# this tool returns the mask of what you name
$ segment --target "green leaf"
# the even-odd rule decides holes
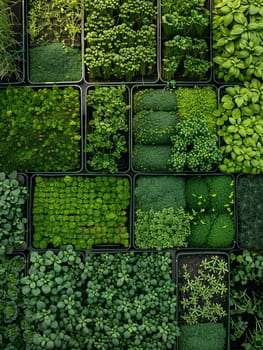
[[[244,31],[244,27],[242,25],[236,24],[238,25],[234,25],[230,32],[230,35],[237,36],[241,35]]]
[[[38,296],[41,292],[39,288],[35,288],[31,290],[33,291],[32,292],[33,296]]]
[[[224,16],[224,24],[226,27],[230,25],[233,21],[234,16],[233,15],[232,13],[228,13],[228,14]]]
[[[244,103],[245,102],[243,97],[241,96],[239,96],[235,98],[235,102],[238,107],[241,107]]]
[[[48,285],[43,285],[41,288],[44,294],[49,294],[51,290],[50,286]]]

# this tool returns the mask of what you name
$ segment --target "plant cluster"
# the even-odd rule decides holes
[[[64,1],[58,0],[47,1],[41,0],[29,0],[28,23],[27,32],[29,35],[30,76],[31,80],[36,82],[57,81],[72,81],[81,79],[81,49],[80,51],[81,39],[82,1],[68,0]],[[43,59],[42,54],[48,54]]]
[[[27,347],[33,350],[62,349],[82,349],[87,335],[83,326],[84,317],[87,317],[83,310],[83,283],[80,276],[84,269],[84,265],[79,255],[73,250],[71,246],[67,246],[65,250],[61,250],[57,253],[50,251],[40,254],[33,252],[30,255],[30,267],[27,275],[21,279],[24,309],[24,316],[22,324],[23,334]]]
[[[21,72],[19,66],[19,61],[20,57],[17,51],[19,50],[20,46],[14,34],[14,30],[17,20],[14,15],[13,8],[15,3],[11,2],[7,0],[1,0],[0,7],[0,21],[1,25],[0,38],[0,79],[6,79],[10,80],[13,75],[16,79],[20,79]]]
[[[0,168],[4,171],[8,172],[18,168],[21,171],[63,171],[74,170],[80,167],[80,94],[79,90],[72,87],[60,88],[54,85],[52,88],[35,88],[27,86],[21,88],[8,86],[7,88],[0,91],[0,127],[1,131],[0,152]]]
[[[225,88],[218,110],[215,113],[217,118],[217,123],[220,127],[218,134],[221,138],[223,142],[221,149],[223,153],[223,157],[222,164],[219,165],[219,169],[224,172],[238,172],[254,174],[262,173],[263,169],[263,161],[262,157],[263,151],[263,122],[262,115],[263,87],[259,80],[253,79],[249,82],[244,82],[244,86],[237,85]]]
[[[162,73],[165,80],[170,80],[176,77],[185,78],[193,80],[205,80],[208,72],[210,68],[208,38],[209,20],[210,16],[209,11],[205,6],[205,0],[192,0],[187,2],[180,0],[175,2],[171,0],[162,0],[161,4],[162,8]]]
[[[262,1],[238,0],[230,2],[226,0],[214,0],[213,20],[212,24],[213,28],[214,52],[214,59],[216,75],[219,80],[228,82],[233,81],[248,81],[254,78],[262,80],[263,76],[263,52],[262,31],[263,27],[262,18],[263,13],[262,6]]]
[[[176,306],[175,285],[171,276],[171,256],[167,253],[129,253],[127,254],[105,254],[99,255],[89,254],[86,259],[85,269],[83,274],[86,282],[86,304],[88,319],[89,335],[86,339],[86,349],[156,349],[172,349],[176,341],[179,331],[176,322]]]
[[[24,182],[24,177],[19,175],[14,171],[8,175],[4,173],[0,173],[0,256],[6,255],[25,243],[25,234],[26,230],[25,225],[27,222],[25,204],[28,196],[28,192]]]
[[[238,221],[238,235],[239,245],[244,248],[251,249],[263,249],[263,215],[262,194],[263,188],[262,179],[262,175],[243,175],[238,178],[237,185],[237,199]]]
[[[154,73],[156,65],[156,28],[157,8],[155,1],[147,0],[126,0],[122,1],[118,0],[103,1],[99,0],[85,0],[84,4],[86,12],[85,25],[85,37],[87,45],[85,52],[84,59],[87,69],[89,79],[114,79],[130,81],[136,76],[148,77]]]
[[[208,255],[206,256],[190,255],[183,257],[179,257],[179,279],[178,283],[179,293],[179,318],[183,324],[191,325],[208,322],[214,323],[218,322],[223,323],[227,315],[226,308],[226,300],[228,293],[227,277],[228,271],[228,265],[226,259],[218,255]]]
[[[259,350],[262,348],[263,334],[262,330],[263,328],[263,304],[262,293],[263,259],[262,252],[244,250],[240,253],[233,253],[230,255],[231,261],[231,273],[230,277],[231,285],[230,304],[231,326],[231,340],[232,346],[237,346],[246,350]]]
[[[212,176],[192,176],[187,179],[185,189],[187,208],[191,216],[191,234],[189,238],[189,245],[193,247],[229,247],[233,242],[235,234],[233,215],[234,195],[234,182],[231,176],[224,175]]]
[[[23,277],[25,260],[22,256],[17,255],[11,258],[0,258],[0,350],[11,349],[24,349],[25,345],[23,339],[21,327],[21,323],[23,315],[23,299],[20,290],[21,285],[19,280]]]
[[[94,245],[101,244],[114,244],[128,247],[129,241],[129,235],[127,225],[129,214],[128,212],[130,203],[130,188],[129,179],[125,177],[102,176],[88,177],[77,176],[47,177],[36,176],[33,197],[33,244],[34,248],[46,248],[50,246],[57,248],[61,248],[71,243],[77,249],[91,249]]]
[[[171,137],[172,146],[171,155],[169,161],[169,169],[176,172],[183,171],[211,171],[215,166],[221,162],[222,157],[222,153],[219,148],[218,139],[216,135],[210,132],[206,122],[195,118],[191,118],[177,123],[175,127],[175,135]]]
[[[91,115],[88,121],[87,132],[87,144],[86,148],[87,156],[87,164],[92,170],[101,171],[112,173],[117,172],[121,168],[127,166],[125,156],[127,159],[128,148],[127,141],[128,128],[129,122],[128,124],[127,112],[130,107],[125,101],[125,96],[126,90],[125,86],[111,87],[104,87],[96,86],[94,90],[88,90],[87,101],[86,99],[87,104],[91,109]]]

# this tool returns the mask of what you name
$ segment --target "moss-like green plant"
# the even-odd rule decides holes
[[[132,165],[135,170],[142,171],[169,171],[168,161],[171,156],[171,145],[142,145],[138,144],[134,145],[132,155]]]
[[[220,212],[222,213],[227,212],[231,214],[233,213],[234,195],[234,181],[232,176],[207,176],[206,179],[209,191],[210,211],[215,212]]]
[[[211,86],[199,87],[201,86],[195,86],[193,87],[180,87],[174,90],[176,96],[177,104],[177,114],[180,119],[185,119],[194,118],[205,121],[207,124],[210,132],[215,133],[217,129],[216,124],[216,118],[214,112],[217,108],[217,96],[215,88]]]
[[[1,25],[0,38],[0,79],[6,79],[11,81],[20,79],[21,72],[19,66],[19,60],[20,58],[18,50],[21,48],[15,36],[14,27],[18,24],[13,11],[14,6],[16,2],[5,0],[1,0],[0,5],[0,21]],[[20,22],[20,27],[23,28]],[[21,30],[22,35],[22,29]]]
[[[226,329],[223,323],[200,323],[193,325],[181,325],[180,330],[181,333],[179,337],[179,350],[224,350],[226,345]]]
[[[82,65],[81,51],[77,48],[73,48],[69,47],[66,49],[64,48],[62,43],[49,43],[48,44],[29,48],[30,62],[29,68],[30,70],[30,80],[33,82],[53,82],[76,81],[80,80],[82,74],[82,70],[81,63]]]
[[[262,196],[263,188],[262,175],[243,175],[238,178],[237,187],[237,193],[236,197],[237,199],[238,221],[238,236],[239,244],[242,248],[251,249],[263,249],[263,209]]]
[[[134,94],[134,98],[133,105],[135,113],[139,112],[143,110],[156,111],[175,111],[177,105],[176,96],[173,90],[166,89],[144,89],[140,90]]]
[[[211,227],[211,230],[207,238],[207,245],[210,247],[226,247],[230,246],[233,241],[235,233],[233,219],[228,215],[230,214],[219,214],[215,219]]]
[[[175,130],[175,126],[177,122],[177,117],[176,113],[172,112],[160,111],[148,111],[144,110],[136,114],[133,119],[133,128],[134,144],[170,144],[170,139],[172,135],[174,135]]]
[[[80,90],[70,86],[62,88],[54,85],[52,88],[34,88],[30,86],[20,87],[9,87],[0,91],[0,127],[1,131],[0,150],[0,167],[3,171],[8,172],[16,169],[20,171],[59,171],[78,170],[80,167],[80,141],[81,137],[80,132],[81,128],[80,103]]]
[[[176,176],[167,176],[162,175],[158,176],[140,176],[136,179],[135,192],[134,190],[135,198],[135,208],[145,211],[152,209],[156,211],[160,211],[164,208],[172,208],[176,209],[180,207],[186,208],[185,189],[185,178]]]
[[[135,243],[138,248],[147,248],[158,249],[180,247],[186,247],[188,244],[187,239],[190,234],[190,219],[188,213],[185,212],[184,208],[181,207],[176,209],[172,208],[163,208],[162,210],[158,211],[151,209],[147,211],[136,210],[135,227]]]
[[[203,247],[208,247],[207,241],[208,237],[211,232],[211,228],[215,218],[214,215],[206,214],[203,213],[198,215],[191,224],[191,233],[189,239],[189,246],[202,248]]]
[[[187,204],[188,208],[199,212],[203,212],[208,208],[210,204],[210,200],[209,191],[207,183],[203,177],[193,176],[189,176],[191,177],[187,178],[185,192]]]

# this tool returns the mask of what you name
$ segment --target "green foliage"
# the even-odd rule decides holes
[[[263,337],[262,331],[263,327],[263,311],[262,289],[263,285],[262,281],[263,271],[263,259],[262,252],[245,250],[241,252],[235,253],[231,253],[230,257],[231,259],[231,287],[230,304],[231,326],[231,337],[232,345],[237,344],[246,350],[261,350]]]
[[[227,281],[228,265],[224,257],[217,255],[200,256],[196,255],[183,256],[179,258],[179,280],[178,284],[179,288],[179,317],[182,323],[190,325],[207,322],[224,322],[226,315],[227,317],[226,306],[226,300],[228,288]]]
[[[222,153],[219,148],[217,136],[211,133],[210,133],[206,122],[193,118],[187,120],[178,122],[175,128],[175,135],[171,137],[172,147],[171,156],[169,160],[169,168],[173,171],[182,171],[186,170],[191,171],[211,171],[215,166],[221,162],[222,157]]]
[[[209,49],[207,40],[210,14],[208,9],[205,6],[205,1],[180,1],[162,0],[162,16],[161,20],[162,24],[162,72],[164,79],[169,80],[175,78],[185,78],[195,80],[205,80],[210,67],[209,58]]]
[[[214,215],[206,214],[199,214],[191,224],[191,233],[189,239],[189,246],[192,247],[200,247],[198,248],[208,247],[207,240],[209,235],[211,231],[211,227],[215,218]]]
[[[209,207],[210,205],[210,211],[220,213],[228,212],[232,215],[233,211],[234,197],[234,181],[232,177],[223,175],[221,176],[212,176],[206,177],[206,181],[208,185],[209,190],[210,202]]]
[[[65,250],[61,250],[55,254],[53,251],[47,251],[42,254],[35,252],[30,253],[30,267],[27,275],[21,279],[22,289],[24,303],[23,336],[28,348],[33,350],[42,349],[82,349],[85,342],[86,332],[81,329],[83,316],[87,317],[83,309],[83,282],[80,277],[84,269],[84,265],[78,253],[73,250],[71,246],[67,246]]]
[[[21,57],[18,52],[15,51],[20,49],[20,46],[15,34],[15,26],[18,25],[22,28],[22,25],[15,16],[14,11],[14,7],[15,3],[11,1],[5,0],[1,0],[0,7],[0,21],[1,25],[0,38],[0,79],[6,79],[11,81],[15,79],[16,80],[20,80],[21,70],[20,72],[19,63]]]
[[[91,117],[88,122],[87,132],[87,144],[86,148],[87,156],[87,165],[93,170],[113,173],[118,171],[118,164],[125,155],[127,157],[128,148],[127,143],[128,121],[127,112],[130,107],[125,101],[125,94],[126,90],[124,86],[114,87],[102,87],[96,86],[94,90],[88,90],[87,101],[87,105],[92,108]]]
[[[58,43],[54,42],[39,46],[29,48],[30,63],[29,67],[30,71],[30,82],[53,82],[76,81],[80,80],[82,75],[82,62],[81,51],[78,49],[69,47],[65,48],[62,43]]]
[[[152,76],[156,68],[156,30],[157,6],[153,1],[147,0],[124,0],[126,1],[115,0],[104,2],[97,0],[84,0],[85,11],[85,38],[87,46],[84,57],[84,61],[86,65],[89,79],[102,79],[111,80],[115,79],[129,81],[136,77]]]
[[[134,93],[134,112],[137,113],[141,111],[147,110],[152,111],[169,111],[171,112],[176,110],[177,103],[176,98],[174,91],[167,89],[143,89]]]
[[[263,160],[262,156],[263,152],[262,142],[263,130],[263,122],[261,105],[263,100],[263,88],[262,84],[259,80],[253,79],[249,82],[244,82],[244,86],[238,86],[228,87],[224,90],[219,108],[215,113],[217,119],[217,123],[220,128],[218,134],[221,138],[223,142],[221,148],[223,155],[223,160],[219,167],[222,172],[230,172],[228,173],[239,172],[253,174],[258,174],[263,172]]]
[[[170,137],[174,134],[175,130],[175,126],[177,122],[177,116],[174,112],[158,111],[148,111],[144,110],[134,115],[133,122],[133,132],[134,140],[135,144],[156,144],[160,145],[165,144],[170,144]]]
[[[263,249],[263,215],[262,194],[263,188],[262,179],[262,175],[243,175],[238,178],[237,185],[237,194],[238,226],[238,233],[239,245],[244,248],[251,249]]]
[[[97,244],[120,244],[128,248],[129,240],[129,235],[127,227],[129,204],[130,206],[130,188],[129,179],[124,177],[100,176],[90,177],[74,176],[52,177],[45,177],[37,176],[35,180],[32,215],[33,213],[33,246],[36,248],[46,248],[50,245],[56,248],[60,248],[64,247],[68,244],[72,244],[77,249],[90,249]]]
[[[188,208],[195,211],[202,212],[209,208],[210,202],[210,195],[208,185],[207,183],[206,178],[199,176],[189,176],[187,179],[185,191],[186,199]]]
[[[189,216],[182,207],[176,209],[172,208],[163,208],[162,210],[158,211],[151,209],[147,211],[143,211],[140,209],[136,210],[135,227],[135,243],[138,248],[151,248],[158,249],[180,247],[187,247],[187,239],[190,234],[190,220]]]
[[[180,87],[175,89],[175,93],[177,102],[177,114],[180,119],[188,119],[193,118],[205,121],[207,124],[210,132],[216,133],[216,118],[213,113],[217,108],[217,97],[216,90],[211,86],[199,87],[201,86],[195,86],[193,87]]]
[[[183,325],[179,328],[181,333],[179,339],[179,350],[224,350],[226,345],[226,329],[222,323],[215,323],[209,322],[211,323],[202,323],[191,325]]]
[[[180,207],[186,208],[185,187],[185,177],[171,176],[160,175],[158,176],[139,176],[136,180],[135,188],[134,192],[135,198],[135,208],[145,211],[152,209],[155,211],[160,211],[164,208],[171,208],[176,209]]]
[[[223,0],[216,0],[214,3],[212,28],[214,45],[213,44],[214,54],[215,71],[218,79],[225,82],[236,81],[248,81],[254,78],[262,80],[263,76],[263,48],[261,32],[263,28],[262,17],[263,13],[262,6],[262,1],[234,1],[230,3]]]
[[[80,91],[73,87],[60,88],[54,85],[52,88],[33,88],[29,86],[21,87],[8,87],[0,91],[0,127],[1,131],[0,152],[0,168],[4,171],[8,172],[18,168],[21,171],[62,171],[75,170],[80,167]]]
[[[86,349],[95,349],[99,347],[105,350],[116,349],[122,350],[131,349],[157,349],[161,350],[172,349],[176,341],[179,331],[176,322],[176,302],[175,285],[171,276],[171,256],[167,253],[137,253],[131,252],[127,254],[88,254],[86,259],[85,268],[82,278],[86,283],[86,307],[88,318],[87,324],[90,331],[85,341]]]
[[[228,215],[230,214],[219,214],[215,219],[212,225],[211,230],[207,238],[207,243],[209,247],[226,247],[230,246],[233,241],[235,235],[234,224],[233,219]]]
[[[0,173],[0,256],[3,256],[8,253],[12,253],[14,249],[18,248],[25,243],[25,225],[27,222],[25,203],[28,197],[28,191],[24,184],[24,177],[18,175],[15,171],[10,174]]]
[[[169,169],[168,165],[168,161],[171,155],[171,145],[142,145],[138,144],[134,145],[132,155],[132,164],[134,169],[138,171],[168,171]]]
[[[23,274],[25,266],[25,259],[21,256],[17,255],[9,259],[5,258],[0,258],[0,350],[11,349],[24,349],[25,345],[23,340],[21,328],[21,322],[23,314],[22,307],[24,306],[20,289],[20,279]]]

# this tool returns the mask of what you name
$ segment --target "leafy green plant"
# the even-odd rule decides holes
[[[218,255],[214,255],[200,256],[194,253],[193,255],[179,256],[178,260],[179,266],[179,278],[178,282],[179,294],[179,318],[182,324],[192,325],[200,323],[215,322],[224,322],[227,315],[226,308],[226,301],[228,290],[227,280],[228,266],[226,259],[222,256]]]
[[[14,7],[16,3],[12,1],[1,0],[0,5],[0,21],[1,25],[0,38],[0,79],[9,81],[21,79],[21,69],[19,65],[21,57],[19,54],[19,49],[21,49],[20,43],[19,43],[15,34],[15,30],[18,20],[15,16],[14,11]],[[21,22],[20,24],[21,28],[22,26]]]
[[[27,32],[29,35],[30,80],[35,82],[58,81],[69,81],[80,80],[81,76],[81,52],[80,48],[81,44],[81,26],[83,5],[82,1],[68,0],[64,1],[58,0],[47,1],[39,0],[29,0],[28,23]],[[66,62],[71,59],[71,65]],[[45,53],[45,58],[40,56]]]
[[[219,350],[224,350],[226,343],[226,329],[222,323],[208,322],[210,323],[200,323],[192,325],[181,325],[180,330],[181,333],[179,337],[179,350],[212,350],[210,349]]]
[[[91,116],[88,122],[87,131],[87,144],[86,148],[87,156],[87,165],[93,170],[113,173],[116,172],[123,162],[127,168],[127,162],[128,144],[127,138],[129,121],[128,123],[127,111],[128,111],[130,107],[126,101],[125,103],[125,93],[127,94],[125,86],[112,87],[105,87],[95,86],[94,90],[88,90],[87,100],[87,104],[91,109]]]
[[[9,349],[24,349],[25,345],[22,334],[21,323],[23,315],[23,297],[22,299],[20,280],[24,274],[25,266],[25,258],[19,255],[8,258],[1,257],[0,260],[0,350]]]
[[[171,112],[176,110],[177,103],[176,98],[174,91],[167,89],[143,89],[135,92],[133,96],[133,104],[134,112],[136,113],[147,110],[148,111],[164,111]]]
[[[237,185],[237,199],[238,221],[238,240],[239,244],[242,248],[251,249],[262,249],[263,247],[262,239],[263,219],[263,215],[262,196],[261,196],[263,188],[262,183],[262,175],[243,175],[238,178]]]
[[[86,12],[85,23],[85,38],[87,46],[85,51],[84,60],[87,70],[89,80],[94,79],[114,79],[130,81],[135,77],[146,77],[154,74],[156,67],[156,28],[157,8],[155,1],[125,0],[126,1],[114,0],[103,2],[99,0],[85,0],[84,4]]]
[[[27,223],[26,210],[25,204],[28,197],[28,190],[24,183],[25,181],[25,177],[19,175],[14,171],[8,175],[4,173],[0,173],[0,243],[0,256],[3,256],[24,245],[25,243],[25,234],[26,230],[25,225]]]
[[[138,248],[151,248],[158,249],[180,247],[186,247],[188,244],[187,239],[190,234],[190,219],[188,213],[186,213],[184,208],[180,207],[176,209],[172,208],[164,208],[158,212],[151,209],[147,211],[143,211],[140,209],[136,210],[135,227],[134,231],[135,233],[135,243]]]
[[[105,349],[148,349],[152,348],[161,350],[172,349],[176,341],[179,331],[176,322],[176,304],[175,285],[171,276],[171,256],[167,253],[137,253],[131,252],[123,254],[88,254],[86,258],[85,269],[81,277],[86,281],[86,305],[90,334],[86,339],[86,349],[100,348]]]
[[[129,243],[129,235],[127,225],[129,214],[128,212],[130,203],[130,186],[128,177],[99,176],[91,177],[74,176],[52,177],[47,177],[35,176],[32,216],[33,214],[33,246],[36,248],[46,248],[49,246],[57,248],[65,247],[68,244],[72,244],[77,249],[89,249],[98,244],[113,244],[128,247]]]
[[[133,168],[137,171],[169,171],[168,165],[168,161],[170,157],[171,153],[171,145],[145,145],[137,144],[139,145],[134,145],[132,155],[132,162]]]
[[[29,86],[21,87],[8,87],[0,91],[0,127],[2,137],[0,143],[0,167],[3,171],[8,172],[17,169],[20,171],[64,171],[80,169],[80,91],[73,87],[68,87],[60,88],[54,85],[52,88],[34,88]]]
[[[218,140],[215,134],[210,133],[206,122],[195,118],[192,118],[188,120],[177,122],[175,129],[175,135],[171,137],[172,147],[171,156],[168,163],[170,170],[175,171],[211,171],[215,166],[221,162],[222,154],[219,148]]]
[[[85,342],[86,332],[81,328],[83,319],[87,318],[83,309],[83,281],[79,278],[84,269],[84,265],[78,253],[73,250],[71,246],[67,246],[64,250],[60,250],[57,254],[50,250],[42,254],[33,251],[30,255],[30,264],[28,274],[21,279],[24,307],[23,334],[27,347],[33,350],[40,349],[82,349]]]
[[[219,165],[219,169],[224,172],[239,172],[253,174],[261,173],[263,168],[263,161],[262,157],[263,151],[262,145],[263,129],[262,111],[260,106],[263,98],[263,89],[260,80],[253,79],[249,82],[244,82],[244,86],[237,85],[225,88],[223,94],[219,108],[215,113],[217,120],[217,124],[220,128],[218,134],[221,138],[223,142],[221,148],[223,155],[222,164]]]
[[[231,345],[236,347],[243,348],[246,350],[259,350],[262,343],[263,336],[262,332],[263,322],[263,315],[262,310],[263,306],[262,293],[263,257],[261,252],[250,251],[245,249],[241,252],[231,253],[230,257],[231,261],[231,273],[230,277],[231,285],[230,304],[231,326]]]
[[[186,3],[182,0],[175,2],[168,0],[162,0],[161,4],[162,12],[162,16],[161,20],[162,26],[162,74],[165,80],[170,80],[176,78],[182,79],[205,80],[211,65],[209,61],[208,31],[209,27],[209,11],[205,6],[205,0],[193,0]]]
[[[262,80],[263,62],[262,64],[263,53],[263,49],[261,32],[263,25],[261,18],[263,13],[261,1],[255,1],[245,0],[243,1],[237,0],[230,2],[223,0],[214,0],[213,20],[212,25],[213,29],[214,51],[214,59],[216,76],[219,80],[228,82],[233,81],[248,81],[254,78]]]

